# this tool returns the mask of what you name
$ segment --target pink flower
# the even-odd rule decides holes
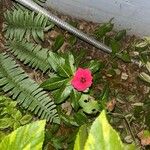
[[[80,91],[84,91],[92,85],[92,81],[93,77],[92,78],[91,71],[89,69],[85,69],[79,68],[78,69],[75,74],[71,82],[72,86],[77,90]]]

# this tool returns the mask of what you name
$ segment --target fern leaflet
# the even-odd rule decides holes
[[[39,45],[38,45],[31,43],[25,41],[27,40],[18,41],[20,40],[10,40],[9,42],[8,40],[7,46],[10,51],[11,49],[11,53],[12,51],[13,53],[19,60],[24,62],[24,64],[27,64],[32,67],[36,69],[39,69],[43,71],[44,72],[45,72],[49,69],[51,68],[51,67],[48,62],[47,59],[47,55],[48,49],[44,48],[43,48]]]
[[[28,10],[16,9],[8,11],[8,9],[4,14],[5,20],[5,24],[4,31],[6,31],[6,35],[5,33],[6,38],[10,38],[11,39],[16,38],[20,40],[22,40],[25,36],[29,41],[31,34],[35,41],[39,41],[40,38],[43,42],[44,40],[44,31],[48,31],[50,29],[54,26],[54,24],[49,22],[47,17],[39,13],[39,14],[34,13],[36,12],[31,12]]]
[[[4,53],[0,54],[0,86],[2,86],[2,89],[9,94],[12,95],[12,98],[17,100],[18,104],[22,105],[24,108],[34,112],[34,113],[42,119],[46,119],[48,121],[58,123],[60,122],[57,112],[56,107],[54,103],[48,96],[45,91],[44,92],[42,88],[39,88],[39,86],[36,82],[32,80],[25,74],[24,70],[17,65],[13,59],[6,54],[5,53],[3,54]]]

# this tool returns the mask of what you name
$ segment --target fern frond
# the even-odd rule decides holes
[[[39,88],[39,86],[36,82],[32,80],[25,74],[24,70],[19,67],[20,66],[16,64],[15,61],[6,54],[5,53],[3,54],[4,53],[0,54],[0,86],[2,86],[2,89],[9,94],[12,95],[12,98],[17,100],[18,104],[22,105],[25,109],[27,109],[31,111],[42,119],[46,119],[48,121],[52,122],[59,123],[59,118],[57,112],[56,107],[54,103],[49,97],[47,93],[41,88]]]
[[[10,40],[7,42],[7,46],[10,51],[11,49],[11,51],[19,60],[24,62],[24,64],[27,64],[32,67],[36,69],[40,69],[41,71],[45,72],[49,69],[51,69],[51,67],[48,62],[47,59],[47,55],[48,49],[44,48],[43,48],[39,45],[28,42],[25,41],[27,40],[18,41],[20,40]]]
[[[16,9],[12,10],[8,10],[4,13],[5,21],[5,25],[4,29],[6,38],[10,38],[11,39],[16,38],[20,40],[22,40],[25,36],[29,41],[31,34],[35,41],[39,41],[39,39],[44,40],[44,31],[47,31],[54,26],[54,24],[48,21],[48,18],[41,14],[37,14],[28,10]]]

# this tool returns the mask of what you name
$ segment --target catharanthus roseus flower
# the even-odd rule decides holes
[[[92,79],[93,79],[90,69],[86,69],[78,68],[71,82],[72,86],[77,90],[80,91],[84,91],[92,85]]]

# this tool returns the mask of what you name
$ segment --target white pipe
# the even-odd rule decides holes
[[[53,22],[57,25],[70,32],[71,33],[72,33],[88,43],[96,47],[105,52],[110,53],[112,52],[111,48],[110,48],[102,43],[89,36],[76,28],[67,23],[60,19],[59,18],[48,11],[31,0],[15,0],[18,2],[30,9],[40,13],[46,16]]]

